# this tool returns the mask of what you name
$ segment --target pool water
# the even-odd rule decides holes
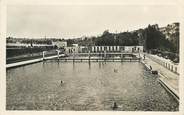
[[[100,62],[91,62],[93,63],[81,62],[74,63],[70,62],[65,62],[47,61],[34,64],[7,70],[7,88],[6,109],[9,110],[75,110],[79,111],[86,110],[94,111],[113,110],[114,103],[118,104],[117,105],[116,111],[178,111],[178,104],[170,94],[159,84],[157,76],[152,75],[147,71],[141,63],[137,62],[106,62],[108,63]],[[61,79],[63,82],[61,85]]]

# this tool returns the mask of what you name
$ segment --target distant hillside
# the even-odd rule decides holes
[[[168,52],[179,53],[179,23],[172,23],[174,24],[169,24],[165,27],[158,28],[160,27],[157,24],[153,25],[149,25],[146,28],[133,31],[129,32],[113,33],[111,33],[107,30],[106,30],[99,36],[88,37],[84,37],[72,39],[64,39],[48,38],[32,39],[20,38],[16,38],[8,37],[7,40],[8,43],[15,43],[17,42],[30,44],[34,43],[43,44],[52,44],[52,41],[67,41],[67,45],[70,46],[72,46],[72,44],[78,44],[81,46],[95,46],[93,45],[102,46],[117,46],[115,45],[122,46],[128,46],[143,45],[145,51],[152,50],[166,51]]]

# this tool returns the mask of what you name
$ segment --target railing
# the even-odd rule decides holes
[[[171,71],[177,74],[179,74],[179,64],[178,63],[174,63],[167,59],[160,57],[159,57],[155,55],[147,55],[149,58],[161,65]]]
[[[77,62],[77,60],[82,62],[83,61],[88,60],[89,62],[92,61],[122,61],[120,62],[125,61],[140,61],[140,54],[138,53],[124,53],[126,52],[118,53],[108,53],[110,52],[106,53],[107,52],[99,53],[89,53],[91,52],[87,53],[72,53],[64,55],[63,54],[60,58],[60,51],[57,51],[57,53],[58,57],[56,58],[50,59],[48,60],[56,60],[57,58],[58,62],[59,60],[63,61],[62,60],[66,61],[69,60],[73,60],[75,63],[75,59]],[[45,58],[45,53],[47,52],[43,52],[43,61]]]
[[[126,55],[139,55],[139,53],[137,52],[134,53],[130,52],[105,52],[91,53],[92,52],[86,53],[77,53],[73,52],[75,53],[68,53],[65,55],[71,56],[75,55],[76,56],[100,56],[113,55],[117,56]]]

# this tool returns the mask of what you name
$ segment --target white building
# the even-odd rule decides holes
[[[80,51],[80,46],[79,48],[78,44],[72,44],[72,46],[63,48],[65,49],[65,53],[79,53]]]
[[[92,52],[105,52],[103,51],[112,52],[143,52],[143,46],[92,46],[88,49]]]
[[[45,46],[50,47],[54,46],[51,44],[32,44],[32,46],[31,45],[31,44],[22,43],[18,42],[14,43],[7,43],[6,46],[8,47],[47,47]]]
[[[124,46],[124,51],[127,52],[143,52],[143,46]]]
[[[52,42],[53,47],[54,46],[58,46],[56,47],[61,48],[67,47],[67,42],[63,41],[55,41],[57,42]]]
[[[143,52],[143,46],[88,46],[90,47],[84,46],[72,46],[70,47],[65,47],[65,52],[68,53],[88,53],[90,51],[91,53],[100,52],[105,52],[103,51],[110,52],[126,52],[130,53],[134,52],[137,53],[135,52],[139,53],[137,52]]]
[[[79,51],[79,47],[74,47],[70,46],[72,47],[65,47],[65,53],[78,53]]]
[[[72,44],[73,47],[78,47],[80,45],[76,44]]]

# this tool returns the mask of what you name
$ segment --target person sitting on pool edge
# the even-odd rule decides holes
[[[112,109],[115,110],[118,108],[116,101],[115,103],[114,101]]]
[[[152,66],[150,64],[150,70],[152,70]]]

